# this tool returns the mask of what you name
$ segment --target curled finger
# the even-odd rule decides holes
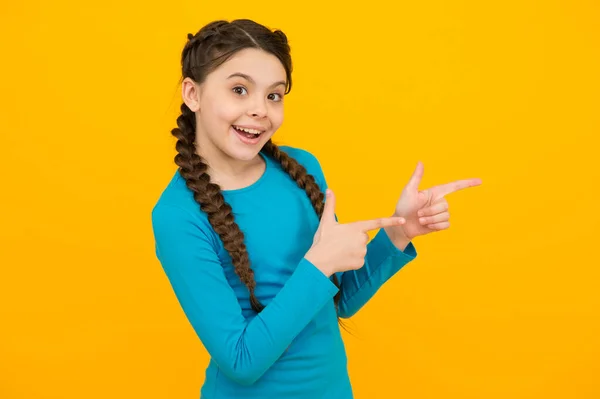
[[[424,216],[431,216],[442,212],[447,211],[449,206],[447,200],[443,199],[443,200],[432,205],[428,207],[426,207],[418,211],[418,213],[417,213],[419,217]]]
[[[449,228],[451,222],[447,221],[446,222],[442,222],[438,223],[428,224],[427,227],[433,230],[443,230]]]
[[[448,221],[450,216],[448,212],[444,212],[431,216],[423,217],[419,218],[419,222],[423,225],[425,225],[443,222]]]

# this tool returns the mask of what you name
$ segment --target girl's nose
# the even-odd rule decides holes
[[[266,116],[267,110],[266,104],[265,104],[264,100],[260,99],[258,99],[253,102],[251,107],[250,108],[249,113],[254,117],[258,117],[262,118],[262,117]]]

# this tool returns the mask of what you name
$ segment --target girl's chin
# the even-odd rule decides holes
[[[250,161],[254,159],[262,149],[264,145],[269,138],[260,136],[257,141],[250,144],[248,144],[240,140],[236,133],[233,133],[232,140],[229,142],[233,144],[229,147],[229,151],[230,156],[236,159],[243,161]]]

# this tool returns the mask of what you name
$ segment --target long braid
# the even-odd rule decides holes
[[[306,169],[293,158],[284,152],[280,150],[278,146],[269,140],[262,149],[281,164],[283,170],[289,174],[292,179],[296,181],[297,185],[301,188],[305,190],[319,218],[321,218],[324,208],[324,194],[320,189],[313,176],[307,173]],[[335,306],[339,303],[341,291],[339,291],[334,298]],[[333,282],[340,289],[340,285],[337,276],[333,273]]]
[[[187,187],[192,191],[195,200],[206,214],[211,225],[220,237],[225,248],[231,257],[235,272],[248,289],[250,294],[250,301],[252,308],[258,313],[264,308],[255,295],[256,284],[244,241],[244,235],[234,220],[231,206],[225,202],[220,186],[210,181],[210,177],[207,172],[207,165],[196,152],[194,143],[196,127],[194,114],[184,102],[181,106],[181,114],[177,119],[177,128],[172,129],[171,133],[177,138],[176,149],[178,153],[174,159],[179,168],[181,176],[185,179]]]
[[[255,295],[256,282],[244,241],[244,235],[235,222],[231,207],[225,201],[219,185],[212,183],[207,172],[208,166],[196,152],[195,144],[196,128],[196,115],[184,102],[181,106],[181,114],[177,119],[177,128],[172,129],[172,134],[177,138],[175,162],[179,167],[180,173],[201,209],[208,215],[208,220],[221,239],[225,248],[231,257],[235,272],[249,291],[251,307],[258,313],[264,308]],[[279,30],[273,31],[250,20],[236,20],[232,22],[217,20],[205,26],[195,34],[188,34],[188,41],[183,50],[181,60],[182,78],[188,77],[201,84],[207,75],[237,52],[245,48],[260,48],[278,57],[286,71],[286,95],[291,88],[292,78],[292,64],[289,45],[285,34]],[[265,147],[265,151],[281,164],[283,169],[295,180],[299,187],[305,190],[320,220],[324,206],[324,196],[315,181],[298,162],[283,152],[269,140]],[[336,308],[340,299],[340,292],[333,298]],[[336,286],[340,286],[335,274],[332,279]]]

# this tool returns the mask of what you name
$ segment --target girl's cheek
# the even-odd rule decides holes
[[[231,120],[235,120],[239,119],[241,112],[237,107],[230,105],[223,105],[219,106],[215,106],[211,111],[220,119],[227,120],[225,121],[231,122]]]
[[[278,107],[278,109],[273,110],[271,121],[273,125],[278,127],[279,126],[283,123],[284,117],[283,107]]]

